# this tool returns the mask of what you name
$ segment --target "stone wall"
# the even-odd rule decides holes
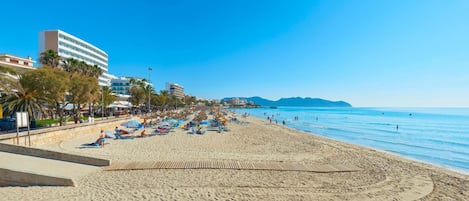
[[[69,124],[69,125],[47,128],[43,128],[30,131],[31,146],[47,144],[58,142],[68,139],[83,135],[93,134],[94,133],[99,134],[100,130],[113,130],[117,126],[121,127],[120,124],[127,121],[131,119],[136,119],[137,121],[141,121],[141,119],[137,117],[122,117],[118,118],[113,118],[102,120],[97,120],[93,123]],[[16,144],[17,134],[15,133],[9,133],[0,135],[0,143],[12,144]],[[23,131],[19,133],[19,145],[28,145],[28,131]]]

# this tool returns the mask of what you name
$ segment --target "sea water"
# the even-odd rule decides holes
[[[265,119],[268,124],[267,117],[273,118],[272,123],[281,125],[284,120],[287,126],[300,130],[334,139],[394,153],[409,158],[428,163],[467,174],[469,174],[469,108],[348,108],[322,108],[300,107],[279,107],[275,109],[267,108],[245,109],[234,109],[233,111],[239,114],[247,113],[253,116]]]

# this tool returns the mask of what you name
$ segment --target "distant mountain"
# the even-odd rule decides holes
[[[333,101],[317,98],[313,98],[305,97],[307,98],[296,97],[286,98],[282,98],[276,101],[265,99],[261,97],[257,97],[242,98],[248,100],[246,101],[251,101],[258,105],[265,106],[289,106],[312,107],[352,107],[352,105],[344,101]],[[222,100],[229,100],[232,98],[225,98]]]

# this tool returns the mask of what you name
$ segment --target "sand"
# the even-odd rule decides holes
[[[106,171],[102,169],[78,179],[78,187],[0,187],[1,200],[361,200],[469,200],[469,176],[426,164],[409,160],[384,152],[332,140],[275,125],[270,125],[267,121],[252,117],[248,117],[242,121],[249,121],[250,125],[229,124],[231,131],[219,133],[210,130],[204,135],[189,135],[180,128],[168,135],[128,140],[107,140],[111,143],[103,148],[79,149],[80,144],[94,141],[98,134],[92,134],[54,144],[45,145],[40,148],[110,159],[114,162],[147,161],[230,161],[300,163],[305,165],[332,164],[351,165],[361,168],[361,171],[351,172],[321,173],[297,171],[247,170],[212,169],[159,169],[116,171]]]

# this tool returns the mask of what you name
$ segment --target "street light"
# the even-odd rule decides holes
[[[102,86],[101,90],[102,88],[101,92],[102,90],[102,108],[100,109],[102,109],[101,113],[102,111],[102,120],[104,120],[104,86]]]
[[[148,108],[147,113],[150,112],[150,99],[151,95],[150,84],[150,78],[152,69],[150,66],[148,69],[149,73],[148,82]]]

